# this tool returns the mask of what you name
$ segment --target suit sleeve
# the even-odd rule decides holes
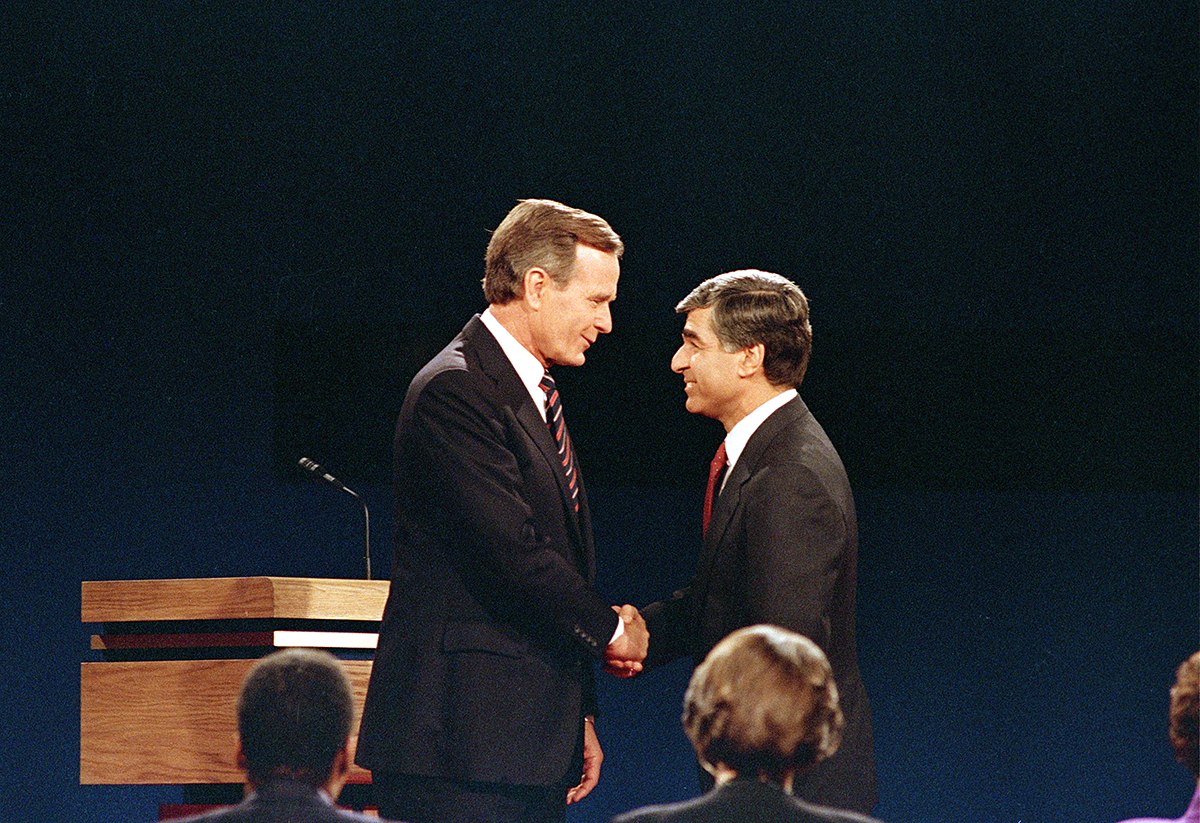
[[[408,445],[412,459],[422,461],[430,470],[441,497],[435,502],[454,514],[446,528],[461,530],[460,534],[444,536],[462,549],[454,557],[465,579],[477,581],[477,585],[500,587],[489,596],[505,598],[512,612],[532,622],[548,623],[553,629],[598,657],[616,629],[617,616],[566,558],[565,531],[540,526],[536,510],[561,505],[551,470],[527,439],[511,411],[488,394],[483,378],[460,371],[447,371],[432,378],[416,399]]]
[[[822,647],[827,649],[831,631],[828,616],[849,533],[844,514],[812,470],[796,461],[772,466],[757,474],[742,492],[746,502],[746,622],[776,624],[804,634]]]
[[[694,642],[692,635],[693,582],[674,592],[671,597],[645,606],[640,611],[646,621],[650,636],[647,658],[644,662],[644,668],[649,669],[664,665],[682,657],[692,654]]]

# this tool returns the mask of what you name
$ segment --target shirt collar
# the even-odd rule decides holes
[[[727,454],[727,466],[725,478],[729,477],[733,468],[751,437],[764,421],[774,412],[796,397],[798,393],[795,388],[791,388],[763,403],[737,423],[728,433],[724,441]]]
[[[521,381],[527,389],[542,418],[546,419],[545,394],[540,387],[540,382],[546,370],[538,359],[513,336],[496,318],[489,307],[480,316],[481,321],[494,337],[513,367]]]

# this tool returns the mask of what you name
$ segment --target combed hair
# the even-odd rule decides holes
[[[526,199],[518,202],[494,231],[486,251],[483,290],[489,304],[503,305],[523,296],[524,275],[531,268],[538,267],[544,269],[559,288],[565,287],[573,274],[576,255],[576,244],[581,243],[620,257],[624,250],[623,242],[606,221],[596,215],[549,200]]]
[[[726,351],[733,352],[762,343],[764,347],[763,365],[766,378],[772,385],[799,387],[805,375],[812,348],[812,331],[809,319],[809,304],[803,292],[791,281],[777,274],[755,270],[739,270],[718,275],[703,282],[675,307],[682,315],[699,308],[711,308],[710,318],[714,331]]]
[[[352,696],[347,678],[339,662],[327,652],[307,649],[287,649],[272,654],[258,661],[249,671],[240,692],[237,709],[240,740],[249,777],[256,783],[275,777],[286,777],[318,786],[330,776],[335,756],[349,738],[353,712]]]
[[[1178,760],[1195,776],[1200,777],[1200,756],[1197,751],[1200,740],[1200,676],[1200,650],[1192,655],[1179,666],[1176,675],[1176,681],[1170,691],[1170,708],[1169,712],[1170,738]]]
[[[807,637],[776,626],[756,625],[737,630],[718,643],[694,672],[684,699],[683,726],[701,761],[711,765],[724,764],[741,774],[766,776],[780,783],[788,770],[802,771],[833,754],[840,743],[844,722],[830,665],[822,650]]]

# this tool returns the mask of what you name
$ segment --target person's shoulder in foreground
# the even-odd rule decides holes
[[[874,818],[855,812],[810,804],[789,794],[779,785],[773,782],[744,779],[735,779],[716,787],[705,795],[678,803],[651,805],[616,816],[612,823],[706,823],[720,821],[743,821],[750,823],[761,821],[794,821],[798,823],[881,823]]]
[[[1182,817],[1176,818],[1149,817],[1128,819],[1120,823],[1200,823],[1200,785],[1198,785],[1196,790],[1188,807]]]
[[[1121,823],[1200,823],[1200,650],[1178,665],[1176,679],[1169,692],[1169,737],[1176,758],[1198,782],[1190,803],[1182,817],[1178,818],[1146,817],[1127,819]]]
[[[795,778],[837,751],[844,721],[830,664],[821,649],[807,637],[777,626],[761,624],[738,629],[717,643],[693,673],[684,698],[683,725],[702,766],[714,776],[715,788],[701,797],[678,803],[645,807],[614,818],[616,823],[719,823],[723,821],[819,823],[874,823],[873,818],[854,812],[806,802],[792,795]]]
[[[339,808],[328,794],[305,783],[288,780],[277,780],[258,787],[242,802],[235,806],[176,820],[175,823],[387,823],[379,818]]]
[[[380,823],[378,819],[340,809],[334,803],[349,774],[349,741],[354,709],[350,683],[340,662],[326,651],[292,648],[272,653],[253,664],[242,685],[237,702],[238,740],[237,763],[244,772],[251,790],[241,804],[176,821],[185,823]]]

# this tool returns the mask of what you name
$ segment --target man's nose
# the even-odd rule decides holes
[[[686,357],[683,354],[683,347],[681,346],[674,354],[671,359],[670,364],[671,369],[673,372],[681,374],[686,367],[687,363]]]
[[[600,333],[611,333],[613,326],[611,312],[608,304],[603,304],[600,308],[597,315],[595,326]]]

